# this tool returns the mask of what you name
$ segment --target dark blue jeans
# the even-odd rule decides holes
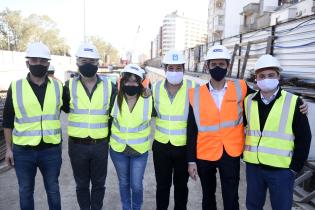
[[[277,169],[262,167],[258,165],[246,163],[246,168],[247,191],[246,202],[246,206],[248,210],[262,210],[265,203],[266,197],[266,192],[269,188],[270,199],[273,210],[291,210],[292,206],[293,194],[293,188],[295,176],[289,169]]]
[[[143,179],[148,157],[148,152],[138,156],[128,156],[121,152],[116,152],[110,148],[110,155],[116,170],[119,182],[120,193],[122,206],[123,210],[140,210],[143,202]]]
[[[94,144],[82,144],[74,143],[75,140],[69,139],[69,155],[73,171],[74,178],[76,183],[76,188],[77,200],[81,210],[101,210],[103,205],[103,201],[105,193],[105,182],[107,174],[108,150],[108,143],[104,141]],[[90,191],[90,182],[92,186]]]
[[[20,204],[21,210],[34,210],[34,198],[33,196],[34,192],[35,178],[37,171],[37,167],[41,171],[43,178],[45,188],[47,195],[49,210],[61,210],[61,206],[58,177],[59,177],[62,160],[61,155],[61,145],[56,146],[48,148],[36,150],[15,145],[13,147],[13,152],[15,164],[15,169],[18,181],[19,187]]]

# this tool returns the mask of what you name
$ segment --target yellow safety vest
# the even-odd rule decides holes
[[[12,97],[15,116],[13,134],[13,143],[17,145],[26,145],[35,146],[39,144],[42,138],[45,143],[58,144],[61,142],[61,127],[59,118],[60,114],[60,109],[62,105],[62,84],[56,80],[48,79],[43,107],[43,110],[27,79],[22,79],[11,83],[12,91]]]
[[[165,144],[170,141],[172,145],[177,146],[182,146],[186,145],[187,136],[186,138],[187,123],[189,107],[188,90],[196,85],[191,80],[183,80],[183,83],[172,102],[170,100],[166,89],[165,88],[165,80],[157,82],[153,87],[154,106],[157,113],[156,121],[155,140],[161,143]]]
[[[68,135],[74,137],[83,138],[90,137],[94,139],[99,139],[106,138],[108,134],[109,106],[112,89],[111,83],[105,78],[101,78],[102,81],[98,83],[96,88],[91,99],[90,100],[79,78],[74,79],[69,79],[69,87],[71,99],[70,100],[70,112],[68,116]]]
[[[262,164],[282,168],[289,168],[292,158],[294,146],[294,135],[292,129],[293,118],[297,99],[297,96],[282,90],[280,98],[274,100],[276,100],[269,114],[262,132],[260,130],[259,114],[257,101],[252,100],[255,94],[251,94],[245,98],[245,112],[248,124],[246,131],[246,137],[244,153],[244,161],[255,164]]]
[[[148,151],[150,147],[150,140],[151,126],[150,126],[152,110],[152,96],[145,98],[140,96],[137,101],[131,113],[129,110],[129,107],[124,97],[123,99],[122,106],[120,112],[117,102],[117,97],[111,114],[113,121],[111,129],[110,145],[113,150],[117,152],[123,152],[127,145],[142,154]]]

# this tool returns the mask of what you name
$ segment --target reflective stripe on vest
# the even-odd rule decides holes
[[[43,106],[40,105],[37,98],[27,80],[26,79],[22,79],[17,81],[12,84],[12,89],[13,105],[15,110],[15,114],[13,134],[13,143],[19,145],[29,145],[34,146],[38,145],[41,139],[47,143],[56,144],[60,143],[61,137],[61,128],[59,118],[61,104],[62,106],[61,97],[62,91],[61,86],[58,81],[52,79],[48,79]],[[23,97],[29,96],[25,102]],[[52,90],[56,95],[51,94]],[[54,96],[56,98],[49,98]],[[33,104],[34,106],[29,105]],[[28,91],[32,91],[31,93]]]
[[[286,127],[286,123],[288,119],[288,115],[290,107],[290,102],[292,98],[293,94],[286,94],[286,95],[283,108],[278,131],[265,131],[261,132],[260,130],[252,130],[250,127],[250,122],[252,102],[253,97],[257,94],[253,94],[252,96],[248,97],[247,104],[247,111],[246,109],[247,115],[247,120],[249,128],[249,129],[246,130],[246,135],[259,137],[263,136],[266,137],[277,138],[285,140],[292,141],[294,140],[294,135],[286,134],[285,131]]]
[[[164,80],[156,83],[153,88],[153,92],[155,109],[157,113],[156,122],[155,120],[156,127],[156,131],[154,137],[155,140],[166,145],[169,141],[173,146],[182,146],[186,145],[187,139],[186,133],[187,131],[187,123],[189,107],[189,103],[188,92],[190,88],[194,87],[194,83],[189,80],[183,80],[181,87],[177,91],[175,97],[171,101],[168,91],[166,87],[166,80]]]
[[[185,135],[186,133],[186,128],[184,129],[171,130],[167,129],[161,127],[156,125],[156,129],[161,132],[166,134],[173,135]]]
[[[152,97],[144,98],[140,96],[137,101],[133,108],[132,112],[129,112],[129,108],[127,103],[124,98],[122,102],[121,112],[120,112],[117,101],[117,96],[116,98],[112,112],[113,122],[111,129],[110,145],[113,150],[117,152],[122,152],[126,147],[127,144],[135,150],[142,154],[148,150],[150,146],[150,135],[151,127],[150,123],[152,111]]]
[[[106,79],[102,79],[102,80],[104,83],[103,85],[104,101],[103,109],[102,110],[84,109],[79,109],[78,107],[78,103],[77,88],[79,79],[74,79],[72,83],[72,89],[73,103],[74,109],[70,109],[70,112],[76,114],[82,114],[101,115],[108,115],[108,110],[106,110],[106,109],[108,102],[108,94],[107,90],[108,86],[108,83]]]
[[[70,108],[70,112],[68,118],[68,135],[74,137],[83,138],[90,137],[94,139],[102,139],[108,137],[109,104],[111,91],[111,83],[105,78],[100,78],[101,81],[97,83],[96,88],[91,98],[88,97],[85,90],[83,85],[79,78],[70,80],[69,85],[71,95]]]
[[[22,116],[22,118],[17,118],[16,121],[18,123],[30,123],[37,122],[43,120],[58,120],[60,112],[58,108],[60,104],[60,90],[58,82],[55,80],[50,80],[53,81],[56,95],[56,111],[54,115],[45,115],[30,117],[27,116],[23,101],[23,95],[22,84],[23,80],[19,80],[17,81],[16,82],[17,98],[17,102],[19,106],[20,112]]]
[[[197,124],[199,133],[200,132],[207,132],[209,131],[214,132],[219,131],[220,128],[228,128],[237,126],[243,123],[243,111],[240,103],[238,103],[238,118],[236,121],[232,121],[220,122],[219,124],[208,126],[201,126],[200,123],[200,104],[199,106],[200,100],[200,90],[199,92],[200,86],[196,86],[194,90],[194,107],[193,109],[195,117],[195,120]],[[237,97],[238,101],[241,101],[242,99],[242,89],[240,83],[240,81],[236,80],[234,82],[236,89]]]
[[[41,136],[52,135],[61,134],[60,129],[53,129],[49,130],[38,130],[26,131],[18,132],[15,130],[13,131],[15,132],[13,132],[15,136],[20,136],[18,137],[27,136]]]
[[[271,154],[284,156],[287,157],[292,157],[293,153],[293,151],[283,150],[272,148],[267,147],[263,147],[259,146],[258,148],[255,146],[245,145],[245,149],[243,150],[253,152],[259,152]]]
[[[281,90],[281,96],[275,101],[273,106],[269,113],[265,123],[264,129],[261,133],[260,128],[259,119],[258,102],[253,100],[256,94],[252,94],[247,97],[245,101],[246,114],[248,125],[246,132],[246,137],[244,153],[244,161],[256,164],[262,163],[263,164],[273,166],[273,167],[288,168],[292,159],[294,144],[294,137],[292,129],[292,124],[295,107],[297,96]]]
[[[155,99],[154,97],[155,107],[156,111],[159,118],[163,120],[176,121],[187,121],[188,114],[189,108],[189,99],[185,100],[185,104],[184,113],[183,115],[176,115],[178,116],[170,115],[165,115],[161,114],[159,110],[160,110],[159,106],[160,102],[160,89],[162,82],[163,81],[159,81],[156,85],[155,92]],[[192,81],[188,80],[186,80],[187,84],[187,90],[191,88],[192,88]]]
[[[147,142],[148,140],[149,142],[149,137],[143,137],[145,138],[133,139],[132,139],[128,141],[128,145],[135,145]],[[126,141],[120,138],[114,134],[113,134],[110,136],[118,142],[122,144],[126,144]]]

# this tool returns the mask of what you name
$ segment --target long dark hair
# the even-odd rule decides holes
[[[125,82],[134,74],[126,72],[127,73],[123,73],[123,74],[120,81],[120,87],[118,91],[117,101],[120,112],[121,112],[121,110],[123,98],[125,96],[125,92],[123,90],[124,85],[125,87]],[[141,89],[140,93],[137,94],[137,100],[141,95],[143,98],[144,91],[145,93],[145,88],[142,84],[142,80],[139,76],[135,75],[137,84],[141,87]]]

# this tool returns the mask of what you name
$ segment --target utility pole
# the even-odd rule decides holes
[[[84,34],[83,41],[86,42],[86,17],[85,4],[85,0],[83,0],[83,32]]]

